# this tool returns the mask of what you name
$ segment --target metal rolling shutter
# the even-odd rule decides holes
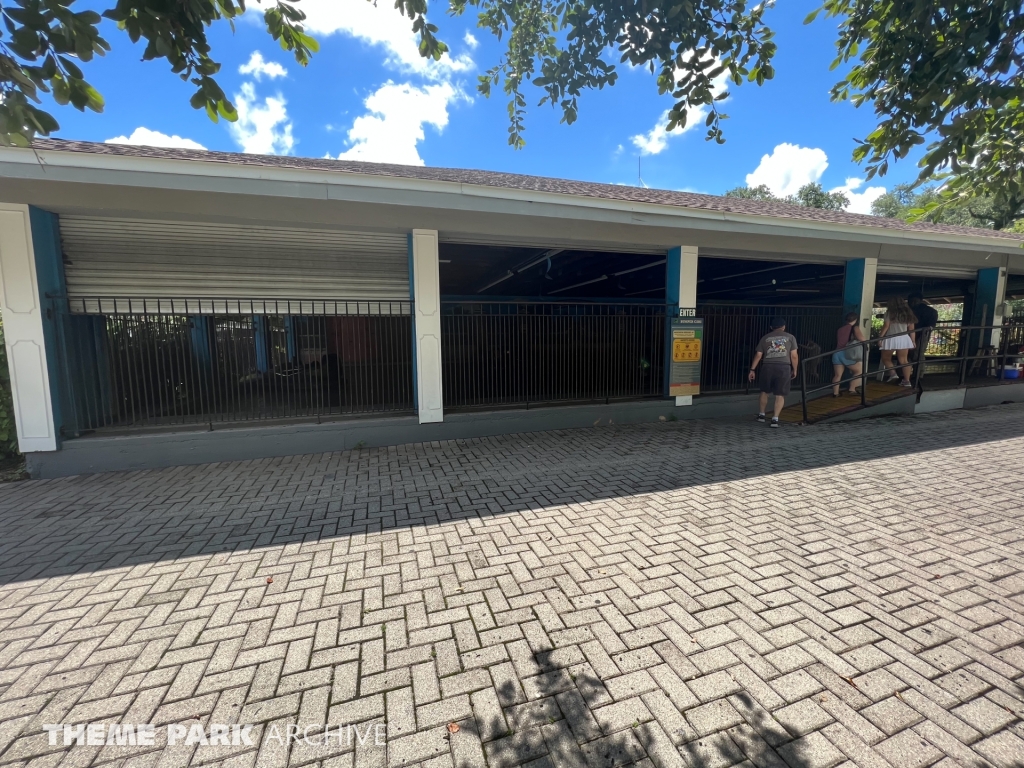
[[[942,265],[901,264],[893,262],[880,262],[877,266],[877,274],[882,275],[902,275],[959,279],[975,279],[977,275],[977,268]]]
[[[60,217],[68,295],[72,298],[100,297],[157,298],[215,297],[237,299],[324,299],[409,300],[407,235],[338,231],[71,216]]]

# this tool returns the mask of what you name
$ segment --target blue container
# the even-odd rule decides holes
[[[1004,366],[1003,377],[1005,379],[1020,379],[1020,371],[1018,367],[1014,366]]]

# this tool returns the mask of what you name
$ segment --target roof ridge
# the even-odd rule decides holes
[[[996,230],[919,222],[909,222],[866,214],[811,208],[786,202],[760,201],[701,193],[634,187],[603,182],[596,182],[487,170],[430,166],[416,166],[337,159],[274,155],[261,155],[219,151],[152,147],[50,138],[33,141],[33,149],[119,156],[289,168],[457,183],[487,187],[570,195],[743,215],[759,216],[874,228],[878,230],[973,236],[986,236],[1024,244],[1024,235]]]

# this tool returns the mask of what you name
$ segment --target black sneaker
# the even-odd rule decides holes
[[[773,428],[778,428],[780,427],[780,423],[778,419],[774,418],[771,420],[770,427]]]
[[[757,422],[761,423],[765,423],[766,419],[766,415],[764,414],[758,414],[757,418]]]

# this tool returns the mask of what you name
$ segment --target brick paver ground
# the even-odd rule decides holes
[[[247,766],[491,766],[794,766],[1000,766],[1024,766],[1024,510],[1024,405],[985,410],[772,431],[753,423],[681,423],[596,429],[12,484],[0,489],[0,763],[36,768]],[[155,723],[155,745],[50,745],[44,724]],[[253,724],[253,746],[166,744],[169,723],[209,730],[213,724]],[[306,739],[287,743],[288,725],[311,726]],[[378,746],[369,728],[386,723],[386,745]],[[333,738],[322,744],[323,723],[334,724]]]

